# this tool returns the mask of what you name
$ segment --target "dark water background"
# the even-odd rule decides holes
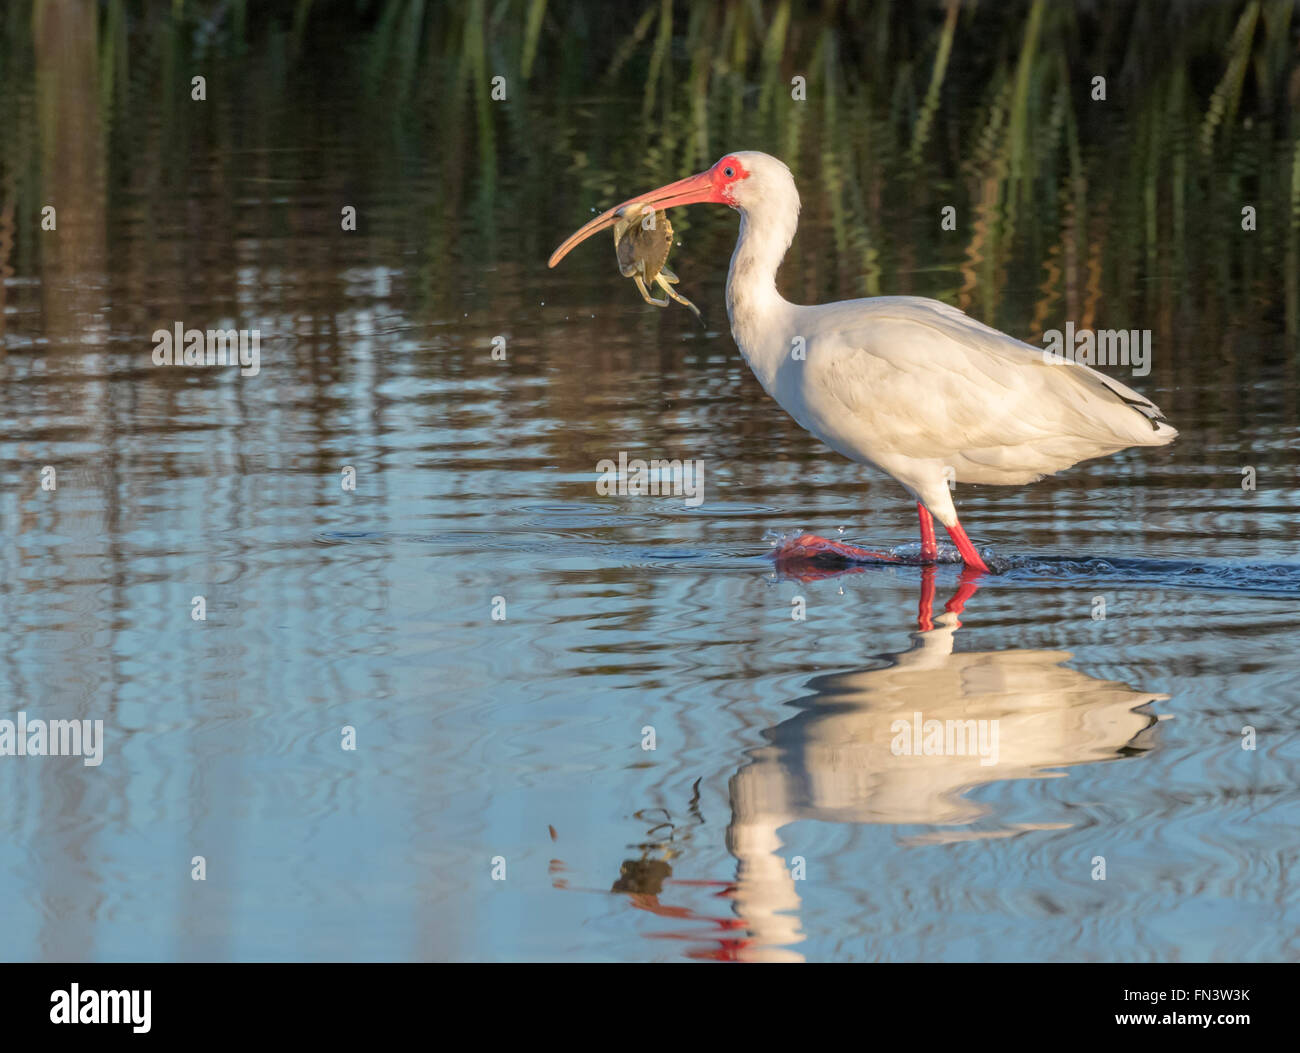
[[[0,17],[0,570],[0,714],[104,720],[105,763],[0,756],[0,888],[4,959],[1288,959],[1297,955],[1300,722],[1297,363],[1300,184],[1296,26],[1291,4],[983,4],[975,11],[922,3],[557,5],[543,3],[38,3],[8,3]],[[725,208],[678,209],[673,265],[708,323],[641,303],[603,236],[548,271],[547,254],[591,213],[747,147],[790,162],[803,194],[804,220],[780,282],[795,301],[902,292],[940,297],[1030,342],[1063,325],[1152,330],[1151,375],[1116,374],[1157,401],[1183,434],[1173,447],[1100,459],[1025,489],[961,488],[957,502],[968,531],[1012,563],[967,600],[959,629],[941,604],[959,588],[955,567],[935,571],[934,629],[917,633],[922,571],[889,567],[801,582],[774,574],[767,536],[805,528],[875,547],[914,541],[915,513],[899,486],[832,455],[764,396],[727,334],[722,282],[737,222]],[[150,334],[176,324],[261,330],[261,372],[155,368]],[[889,723],[920,709],[929,718],[999,720],[1000,761],[893,755]],[[596,494],[596,462],[619,454],[703,459],[707,500]]]

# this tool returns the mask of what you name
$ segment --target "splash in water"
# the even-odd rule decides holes
[[[1290,597],[1300,595],[1300,563],[1212,563],[1127,557],[1088,557],[1041,555],[998,556],[986,548],[979,551],[992,572],[1013,581],[1030,582],[1143,586],[1237,592]],[[778,574],[803,580],[859,572],[879,565],[925,566],[918,543],[908,543],[881,550],[868,549],[798,530],[790,532],[769,531],[766,536]],[[959,551],[953,545],[940,542],[934,564],[963,564]]]
[[[799,576],[808,572],[832,572],[879,564],[922,566],[933,564],[963,564],[962,556],[953,544],[938,542],[935,560],[922,560],[920,543],[911,542],[881,550],[867,549],[841,541],[835,541],[800,530],[791,532],[769,532],[764,536],[773,550],[772,556],[780,572]],[[1002,573],[1010,567],[1010,562],[985,549],[979,552],[993,573]]]

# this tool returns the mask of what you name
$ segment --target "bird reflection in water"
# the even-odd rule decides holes
[[[1139,708],[1169,696],[1144,692],[1067,667],[1071,652],[1023,649],[959,652],[953,647],[962,609],[979,588],[976,575],[964,572],[941,614],[933,615],[935,567],[923,567],[917,631],[907,651],[879,656],[864,668],[817,677],[809,683],[813,693],[792,703],[799,712],[763,733],[768,744],[752,750],[729,783],[731,818],[725,838],[737,865],[734,881],[686,882],[672,876],[670,861],[683,844],[682,831],[666,820],[643,848],[642,859],[624,862],[613,891],[626,893],[636,908],[715,927],[712,937],[700,930],[657,934],[694,943],[690,956],[729,960],[801,961],[800,895],[779,832],[798,821],[926,827],[903,842],[915,846],[1004,837],[1067,826],[1059,823],[1013,823],[999,820],[993,805],[970,799],[971,791],[996,781],[1066,777],[1060,768],[1138,755],[1152,747],[1152,730],[1161,718]],[[955,753],[899,755],[897,721],[911,723],[919,712],[927,722],[997,722],[999,746],[994,762],[971,749]],[[661,902],[675,887],[713,883],[730,906],[731,917],[715,917]]]

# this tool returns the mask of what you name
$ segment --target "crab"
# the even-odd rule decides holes
[[[645,302],[660,307],[668,307],[668,299],[655,299],[646,285],[658,284],[667,296],[692,310],[697,318],[701,317],[697,307],[670,286],[679,282],[678,277],[665,265],[674,236],[665,211],[655,211],[652,205],[632,203],[619,210],[613,229],[617,258],[622,276],[633,278]]]

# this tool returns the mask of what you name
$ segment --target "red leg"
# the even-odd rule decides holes
[[[922,544],[920,558],[924,562],[934,562],[937,557],[937,547],[932,516],[922,502],[917,502],[920,525],[921,540]]]
[[[933,629],[932,611],[935,593],[935,566],[924,566],[922,572],[921,591],[918,606],[918,629],[923,632],[927,632]]]
[[[978,572],[970,568],[963,568],[958,588],[952,597],[945,605],[945,610],[960,615],[964,610],[964,605],[975,593],[978,587]]]
[[[981,558],[959,523],[955,522],[952,526],[946,528],[950,536],[956,545],[966,565],[974,569],[989,573],[989,569]]]

